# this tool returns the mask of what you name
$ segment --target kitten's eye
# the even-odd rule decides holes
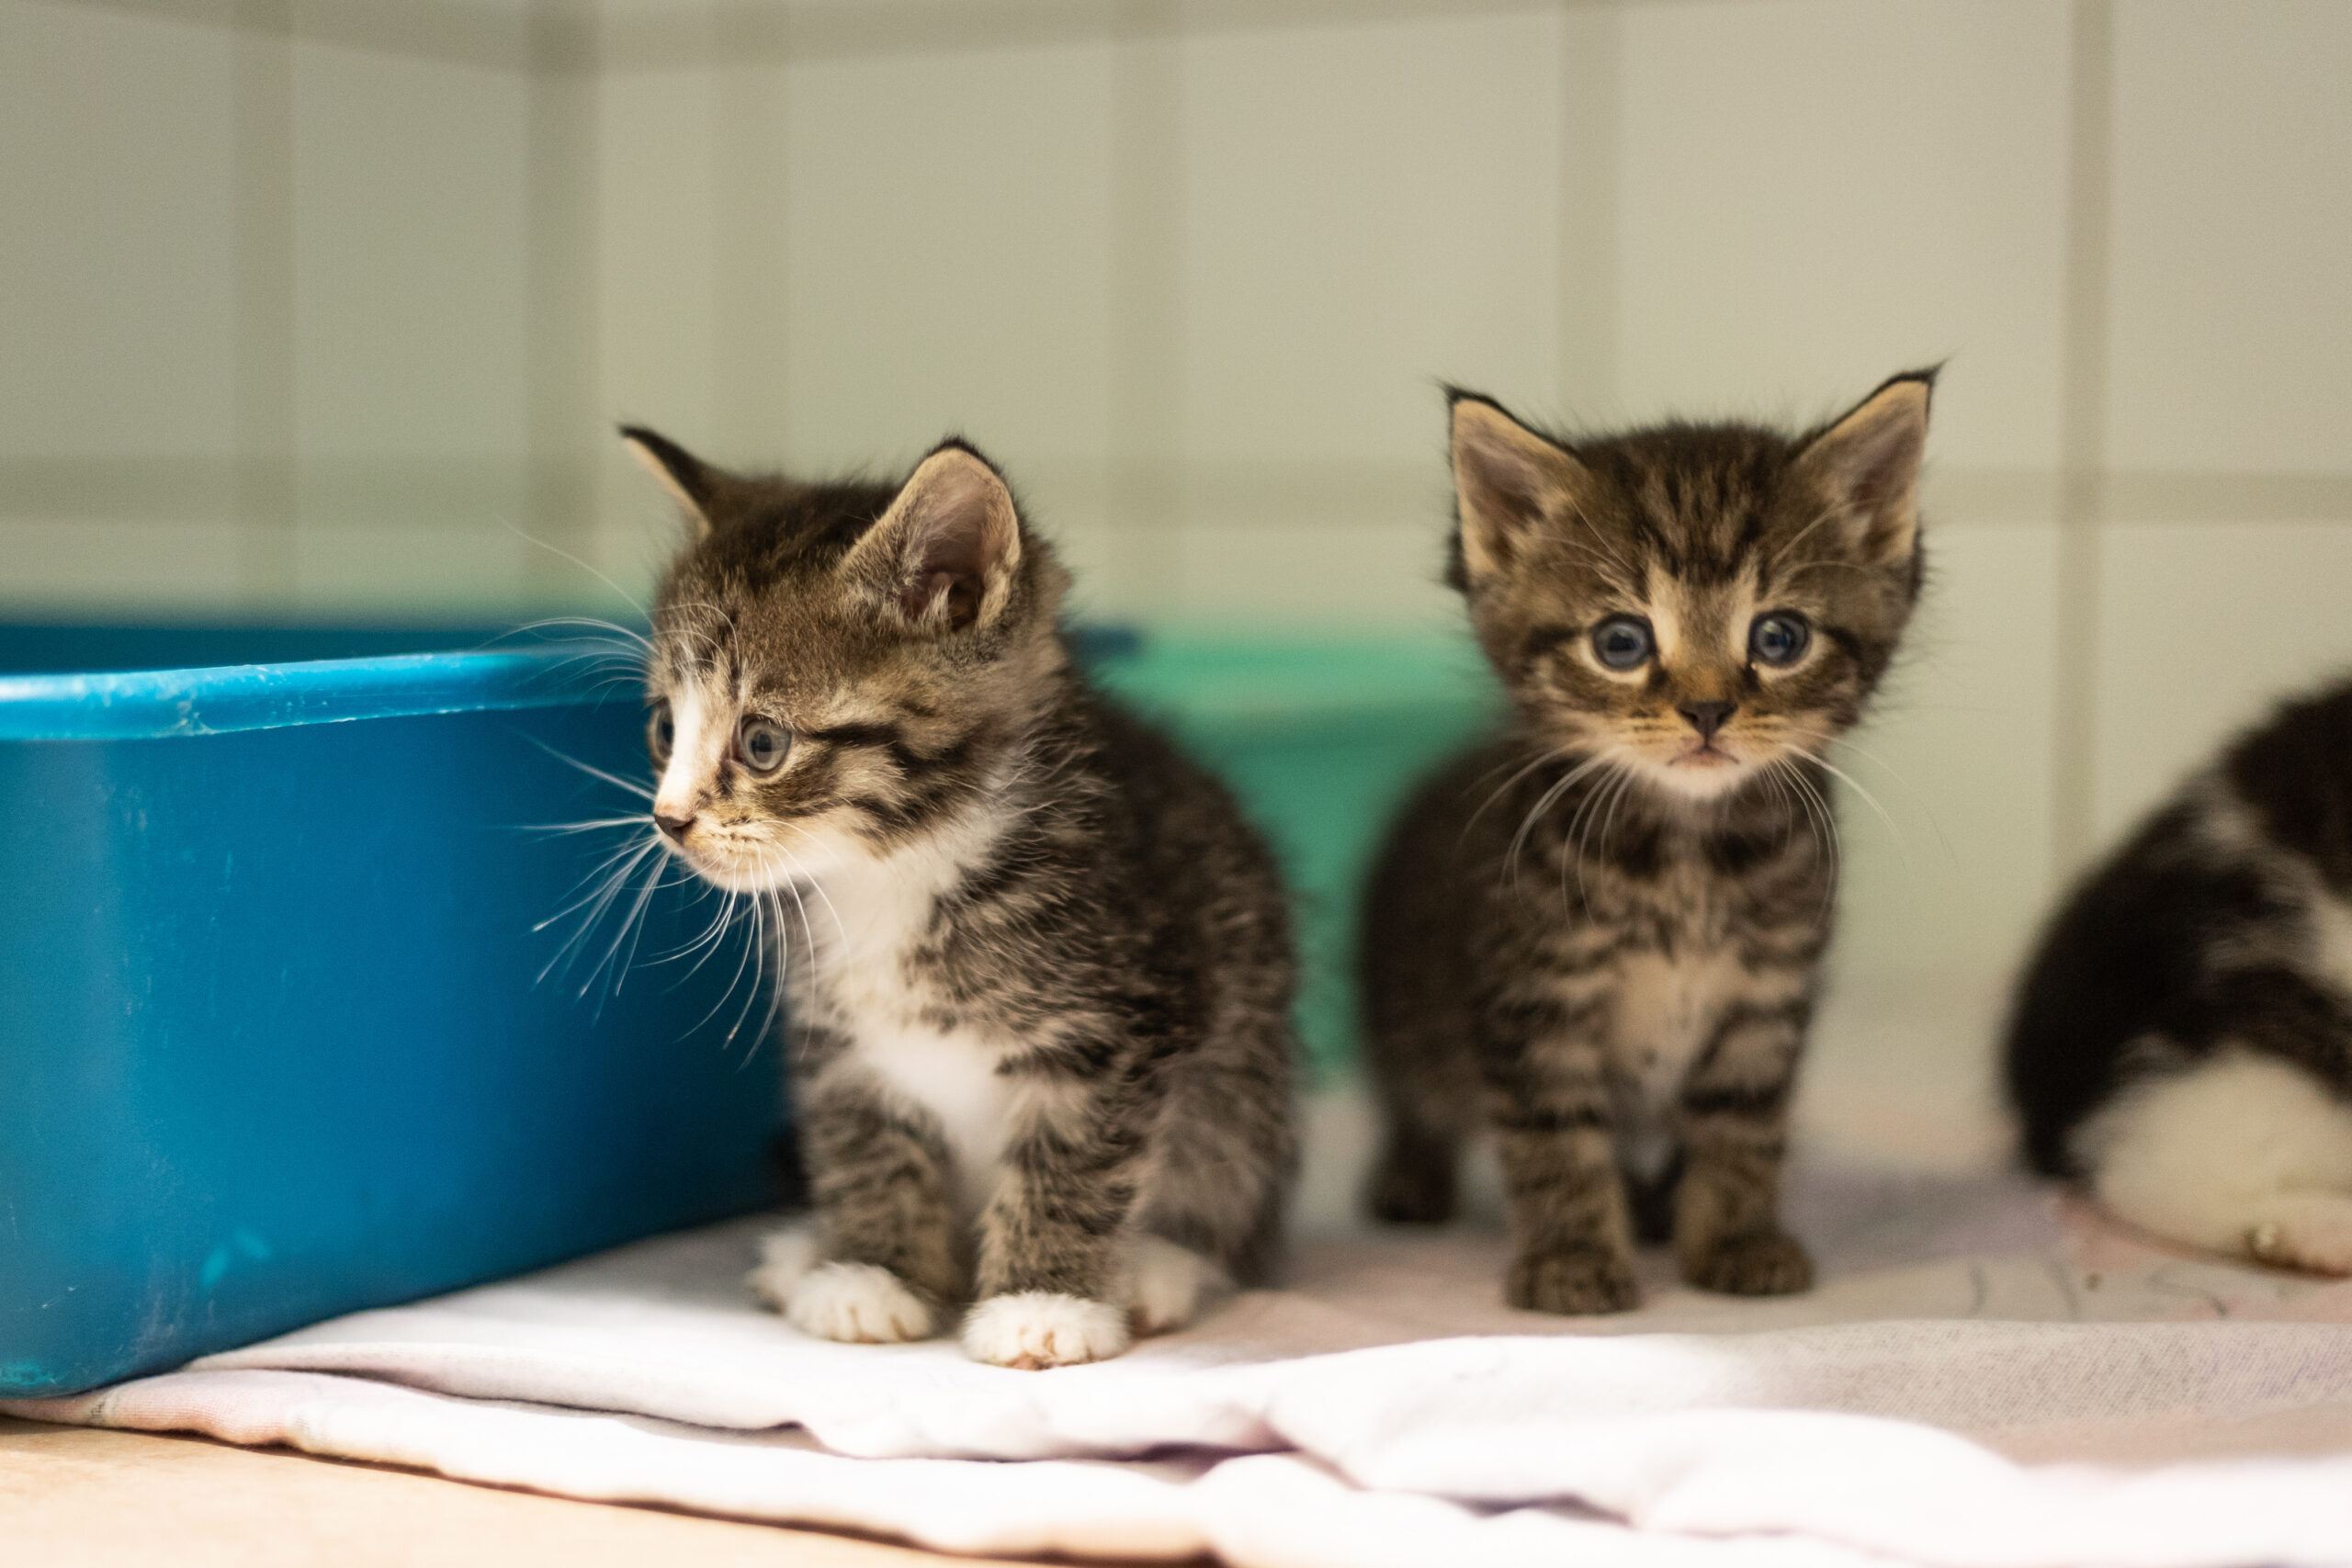
[[[791,733],[782,726],[765,719],[745,718],[739,727],[737,740],[738,752],[744,764],[752,773],[761,775],[772,774],[783,765],[790,748]]]
[[[1751,626],[1749,646],[1753,658],[1766,664],[1783,665],[1792,662],[1803,654],[1810,642],[1810,629],[1802,617],[1791,613],[1771,613],[1758,617]]]
[[[1652,633],[1647,624],[1637,617],[1620,615],[1602,621],[1591,633],[1591,643],[1595,655],[1605,667],[1619,671],[1635,669],[1650,658],[1653,648]]]
[[[666,766],[674,745],[675,730],[673,716],[670,704],[665,700],[654,705],[649,719],[647,733],[648,750],[656,766]]]

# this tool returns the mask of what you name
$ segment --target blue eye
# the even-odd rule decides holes
[[[1802,617],[1791,613],[1771,613],[1758,617],[1751,626],[1749,647],[1754,659],[1766,664],[1783,665],[1792,662],[1803,654],[1810,642],[1810,629]]]
[[[737,739],[738,755],[752,773],[764,776],[775,773],[783,765],[789,750],[791,739],[790,732],[781,726],[764,719],[746,718],[740,725]]]
[[[1634,616],[1619,615],[1603,620],[1591,633],[1591,643],[1595,655],[1605,667],[1613,670],[1630,670],[1644,664],[1651,657],[1653,643],[1651,630],[1645,622]]]

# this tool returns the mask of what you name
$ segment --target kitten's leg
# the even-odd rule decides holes
[[[803,1332],[837,1341],[888,1342],[923,1338],[936,1332],[944,1305],[960,1295],[964,1278],[955,1255],[946,1149],[937,1132],[910,1114],[851,1062],[838,1060],[802,1083],[798,1111],[819,1231],[814,1251],[778,1247],[752,1278],[754,1288]]]
[[[1456,1213],[1461,1151],[1465,1136],[1479,1122],[1485,1104],[1474,1043],[1478,1033],[1475,1018],[1455,995],[1388,995],[1399,986],[1395,976],[1384,976],[1367,994],[1365,1057],[1384,1127],[1383,1148],[1366,1187],[1365,1204],[1374,1218],[1387,1223],[1436,1224],[1447,1222]]]
[[[2352,1273],[2352,1111],[2309,1073],[2274,1055],[2227,1046],[2211,1060],[2133,1088],[2086,1123],[2078,1137],[2098,1198],[2120,1217],[2164,1237],[2274,1265],[2337,1275]]]
[[[1684,1169],[1676,1197],[1673,1233],[1683,1279],[1701,1289],[1744,1295],[1782,1294],[1806,1290],[1813,1280],[1812,1264],[1804,1247],[1781,1226],[1778,1211],[1787,1111],[1810,1001],[1800,998],[1736,1001],[1726,1010],[1679,1091]]]
[[[1442,1224],[1455,1213],[1461,1143],[1455,1129],[1439,1126],[1403,1105],[1385,1107],[1386,1137],[1367,1188],[1366,1201],[1374,1218],[1390,1224]]]
[[[1170,1332],[1189,1325],[1204,1301],[1232,1289],[1232,1281],[1216,1263],[1190,1247],[1147,1232],[1135,1237],[1126,1298],[1135,1332],[1141,1337]]]
[[[1574,1315],[1626,1310],[1639,1303],[1628,1213],[1616,1158],[1600,1043],[1590,1029],[1600,1014],[1596,1002],[1569,1014],[1550,1018],[1527,1046],[1497,1062],[1495,1115],[1515,1250],[1506,1279],[1506,1299],[1513,1307]]]
[[[1016,1080],[1013,1123],[996,1191],[981,1216],[977,1303],[966,1317],[962,1341],[974,1359],[1032,1370],[1106,1359],[1125,1351],[1131,1339],[1129,1312],[1122,1298],[1135,1235],[1128,1226],[1135,1205],[1148,1111],[1131,1083],[1100,1069],[1087,1074],[1033,1057]]]

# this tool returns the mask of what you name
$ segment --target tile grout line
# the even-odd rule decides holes
[[[1554,395],[1558,417],[1573,426],[1596,422],[1617,403],[1619,354],[1623,33],[1615,6],[1596,6],[1587,0],[1561,0],[1558,265],[1559,269]]]
[[[1106,437],[1112,461],[1106,504],[1114,548],[1115,600],[1124,615],[1166,604],[1177,574],[1178,532],[1184,512],[1181,433],[1183,313],[1182,253],[1185,232],[1182,158],[1183,111],[1176,7],[1166,0],[1138,0],[1121,8],[1112,103],[1111,225]]]
[[[2067,168],[2067,230],[2063,353],[2057,603],[2052,745],[2052,868],[2057,881],[2071,877],[2094,849],[2094,793],[2097,785],[2100,582],[2102,562],[2109,277],[2114,76],[2112,0],[2074,0]]]
[[[38,0],[43,4],[232,32],[245,37],[334,45],[380,54],[433,61],[527,74],[534,69],[532,25],[459,0],[346,0],[323,5],[315,0]],[[584,35],[590,28],[572,17],[564,17],[561,25]]]
[[[0,520],[72,517],[139,521],[235,522],[244,461],[232,453],[202,457],[170,454],[0,457]],[[2098,472],[2102,527],[2235,526],[2284,523],[2352,527],[2352,473],[2194,471],[2106,468]],[[1178,476],[1164,466],[1144,468],[1144,479],[1169,492],[1295,511],[1301,497],[1347,494],[1346,507],[1428,476],[1429,453],[1421,451],[1378,463],[1359,459],[1192,460]],[[504,457],[380,456],[273,459],[329,505],[361,491],[385,502],[369,514],[398,515],[393,502],[445,510],[458,496],[466,506],[495,506],[512,489]],[[1938,527],[2051,526],[2064,491],[2062,470],[1939,465],[1926,480]],[[610,419],[629,412],[598,407],[593,387],[587,394],[586,435],[597,444],[611,438]],[[608,454],[575,446],[564,460],[592,469]]]
[[[40,3],[176,24],[306,41],[528,75],[540,70],[549,28],[565,33],[564,51],[581,53],[602,37],[607,70],[663,70],[988,49],[1004,45],[1114,41],[1129,35],[1138,9],[1164,34],[1200,36],[1280,28],[1351,27],[1472,15],[1510,15],[1564,6],[1585,10],[1690,4],[1700,0],[835,0],[832,4],[766,0],[717,0],[650,15],[599,17],[593,4],[566,4],[546,10],[532,0],[515,16],[461,0],[35,0]]]
[[[288,606],[299,593],[298,441],[294,180],[294,75],[291,40],[285,29],[240,29],[232,44],[232,160],[234,331],[232,398],[235,448],[232,513],[236,525],[236,594],[247,607]],[[288,0],[246,0],[239,14],[285,17]]]
[[[716,67],[712,85],[716,157],[713,180],[717,223],[715,239],[713,406],[721,461],[758,467],[792,457],[796,434],[789,413],[790,273],[787,248],[792,227],[786,149],[792,86],[786,66],[742,47],[725,11],[712,11],[712,44],[724,62]]]
[[[593,39],[571,27],[561,0],[531,0],[533,66],[527,80],[526,193],[526,529],[530,540],[517,540],[525,594],[553,604],[604,599],[605,592],[591,574],[594,543],[594,444],[604,436],[596,401],[599,376],[598,89]]]

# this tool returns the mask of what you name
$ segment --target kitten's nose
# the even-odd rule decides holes
[[[657,808],[653,815],[656,825],[662,833],[673,841],[682,842],[686,833],[695,820],[695,814],[691,812],[682,816],[667,815]]]
[[[1736,704],[1730,701],[1714,700],[1690,702],[1679,705],[1679,710],[1699,733],[1702,742],[1710,740],[1734,713]]]

